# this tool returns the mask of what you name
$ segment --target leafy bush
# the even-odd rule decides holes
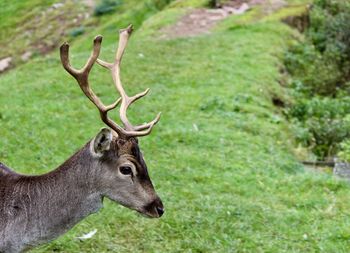
[[[290,108],[288,115],[294,122],[296,127],[295,130],[297,140],[305,146],[309,146],[317,156],[322,159],[326,159],[336,154],[340,146],[340,143],[345,139],[350,138],[350,98],[346,97],[339,99],[326,98],[319,97],[315,97],[310,100],[304,99],[300,101],[294,106]]]
[[[345,80],[349,80],[350,76],[350,35],[350,2],[341,0],[317,0],[311,16],[311,26],[308,33],[312,43],[316,46],[317,50],[323,54],[324,58],[328,59],[333,58],[339,69],[342,73],[343,78],[338,80],[344,83]]]
[[[95,7],[94,11],[94,15],[97,16],[102,16],[102,15],[110,13],[115,11],[119,5],[120,6],[122,3],[122,1],[120,0],[103,0]]]
[[[348,84],[340,82],[342,78],[342,72],[339,70],[334,58],[329,57],[325,57],[319,52],[315,48],[312,44],[302,44],[293,47],[286,55],[285,59],[286,61],[287,70],[293,75],[294,79],[293,84],[299,83],[299,90],[307,95],[311,96],[314,94],[325,96],[336,96],[339,89],[344,88]]]
[[[350,162],[350,139],[348,139],[344,140],[341,144],[340,142],[340,150],[338,154],[338,157],[342,160],[348,162]]]
[[[286,53],[286,66],[289,72],[293,75],[295,79],[302,83],[304,88],[303,92],[310,95],[315,94],[326,96],[336,96],[339,90],[346,90],[349,88],[350,72],[350,2],[341,0],[316,0],[313,8],[310,14],[310,27],[306,33],[306,41],[293,47]]]
[[[291,85],[295,92],[296,102],[288,111],[287,114],[296,127],[296,133],[298,141],[308,147],[321,159],[326,159],[336,154],[341,148],[344,156],[348,149],[344,141],[350,138],[350,99],[348,98],[350,91],[350,2],[341,0],[315,0],[314,5],[310,13],[310,26],[305,35],[305,39],[302,43],[292,46],[286,54],[285,63],[288,71],[293,77]]]

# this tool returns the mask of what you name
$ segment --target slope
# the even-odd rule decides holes
[[[160,39],[158,35],[161,27],[176,21],[180,14],[189,11],[180,4],[174,4],[146,20],[131,39],[122,65],[122,78],[130,95],[151,86],[151,95],[131,109],[131,119],[135,122],[147,121],[158,111],[163,111],[163,117],[151,136],[141,139],[141,145],[150,168],[151,176],[166,206],[166,215],[160,220],[145,219],[107,200],[103,211],[88,218],[59,239],[32,252],[105,252],[345,252],[349,245],[350,226],[347,216],[350,207],[348,185],[327,176],[305,172],[292,155],[292,141],[287,124],[272,102],[273,96],[287,96],[279,84],[282,54],[295,33],[277,18],[265,18],[256,9],[240,17],[232,17],[219,24],[211,34],[188,38]],[[20,172],[43,173],[57,166],[93,136],[102,125],[95,109],[81,93],[74,81],[62,70],[57,53],[34,60],[0,76],[0,144],[0,160]],[[93,87],[106,103],[114,101],[116,96],[108,74],[96,65],[90,77]],[[72,45],[73,65],[80,66],[89,55],[92,38],[85,36]],[[116,40],[115,34],[116,29],[104,29],[106,40],[103,46],[102,59],[112,60]],[[73,238],[94,229],[99,230],[92,239],[82,242]]]

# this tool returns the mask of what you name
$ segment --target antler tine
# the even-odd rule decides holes
[[[129,38],[133,30],[133,26],[130,24],[128,27],[119,31],[120,36],[119,41],[118,48],[115,56],[115,60],[113,64],[111,63],[109,63],[99,59],[97,59],[97,63],[104,67],[109,69],[112,70],[116,65],[120,65],[121,60],[123,55]]]
[[[69,45],[66,41],[65,43],[61,45],[60,50],[60,55],[62,64],[66,71],[69,72],[73,77],[77,76],[79,71],[71,67],[69,59]]]
[[[98,35],[99,36],[96,36],[93,42],[93,50],[90,56],[85,65],[82,69],[81,71],[84,73],[88,74],[90,71],[93,65],[96,61],[100,53],[101,46],[102,40],[102,36]]]
[[[148,128],[152,128],[155,124],[157,124],[160,119],[161,113],[158,113],[155,119],[152,121],[148,123],[143,124],[143,125],[136,126],[133,128],[137,131],[143,130]]]
[[[129,134],[108,117],[108,112],[118,106],[122,99],[121,97],[115,102],[111,105],[105,106],[99,98],[95,94],[92,90],[89,85],[88,78],[89,73],[94,63],[97,59],[99,55],[102,41],[102,36],[97,36],[94,40],[93,50],[90,56],[85,65],[82,69],[78,70],[74,68],[70,65],[69,58],[69,45],[66,41],[60,48],[60,53],[61,61],[63,66],[77,81],[80,87],[83,92],[89,99],[99,110],[102,121],[114,130],[121,135],[126,136]]]
[[[123,29],[120,30],[119,33],[120,34],[118,47],[115,58],[115,62],[116,62],[120,63],[126,47],[128,42],[128,40],[133,31],[133,26],[130,24],[127,28]]]
[[[126,112],[128,108],[132,103],[141,98],[145,96],[150,91],[147,89],[143,92],[137,94],[131,97],[127,95],[122,85],[120,77],[120,68],[122,57],[125,51],[126,46],[133,29],[132,25],[129,25],[128,27],[119,31],[119,42],[115,57],[114,63],[110,63],[97,59],[97,63],[106,68],[110,69],[114,83],[116,87],[122,98],[120,110],[120,118],[123,124],[130,136],[141,136],[148,135],[151,131],[154,125],[159,121],[160,117],[160,112],[155,119],[148,123],[138,126],[133,126],[128,119]]]

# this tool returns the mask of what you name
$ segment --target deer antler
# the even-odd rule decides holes
[[[160,120],[160,112],[153,121],[137,126],[133,126],[129,121],[126,114],[127,108],[134,102],[147,94],[150,89],[146,89],[145,91],[130,97],[126,93],[122,85],[120,78],[120,67],[121,59],[123,55],[129,38],[132,32],[132,25],[130,25],[125,29],[120,30],[119,45],[116,54],[114,63],[109,63],[98,59],[101,47],[102,36],[97,36],[94,40],[93,51],[83,68],[79,70],[75,69],[70,65],[69,58],[69,45],[65,42],[60,48],[61,61],[63,66],[77,81],[80,87],[84,93],[99,110],[102,121],[107,125],[114,130],[121,136],[127,138],[131,137],[144,136],[150,134],[154,125]],[[116,102],[106,107],[90,88],[88,80],[88,76],[95,62],[108,69],[111,71],[112,77],[116,87],[121,96]],[[120,118],[125,128],[122,128],[108,117],[108,111],[109,111],[117,107],[121,101],[120,114]]]
[[[147,88],[145,91],[130,97],[127,95],[122,85],[120,78],[120,68],[121,60],[123,55],[129,38],[133,30],[132,25],[129,25],[126,29],[122,29],[119,33],[120,35],[119,39],[119,43],[115,58],[114,63],[108,63],[97,58],[97,63],[104,67],[109,69],[111,71],[112,77],[116,87],[122,98],[120,110],[120,118],[125,127],[127,131],[138,131],[137,137],[138,136],[146,135],[150,133],[154,125],[159,121],[160,117],[160,112],[154,120],[146,124],[138,126],[133,126],[130,122],[127,117],[126,112],[128,108],[132,103],[146,95],[150,91]]]

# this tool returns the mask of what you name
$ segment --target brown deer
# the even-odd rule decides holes
[[[94,39],[93,52],[83,68],[79,70],[72,67],[69,62],[69,45],[65,42],[60,48],[61,61],[64,67],[76,80],[84,93],[98,109],[102,120],[110,128],[104,128],[80,150],[55,170],[47,174],[38,176],[28,176],[17,174],[4,165],[0,163],[0,253],[7,253],[20,252],[53,239],[64,233],[87,216],[98,211],[102,206],[103,198],[106,197],[124,206],[135,210],[149,217],[157,218],[162,216],[164,212],[163,204],[155,191],[149,176],[145,162],[139,148],[137,137],[148,135],[160,118],[160,114],[150,123],[134,126],[129,121],[126,114],[128,107],[138,99],[146,95],[149,89],[130,98],[125,92],[120,79],[120,68],[121,60],[129,38],[132,32],[132,25],[120,31],[119,43],[114,63],[109,63],[98,59],[102,41],[102,37],[98,36]],[[110,70],[116,87],[121,96],[115,103],[105,106],[90,88],[88,80],[89,73],[95,62]],[[115,108],[120,103],[120,119],[124,126],[120,126],[108,117],[108,112]]]

